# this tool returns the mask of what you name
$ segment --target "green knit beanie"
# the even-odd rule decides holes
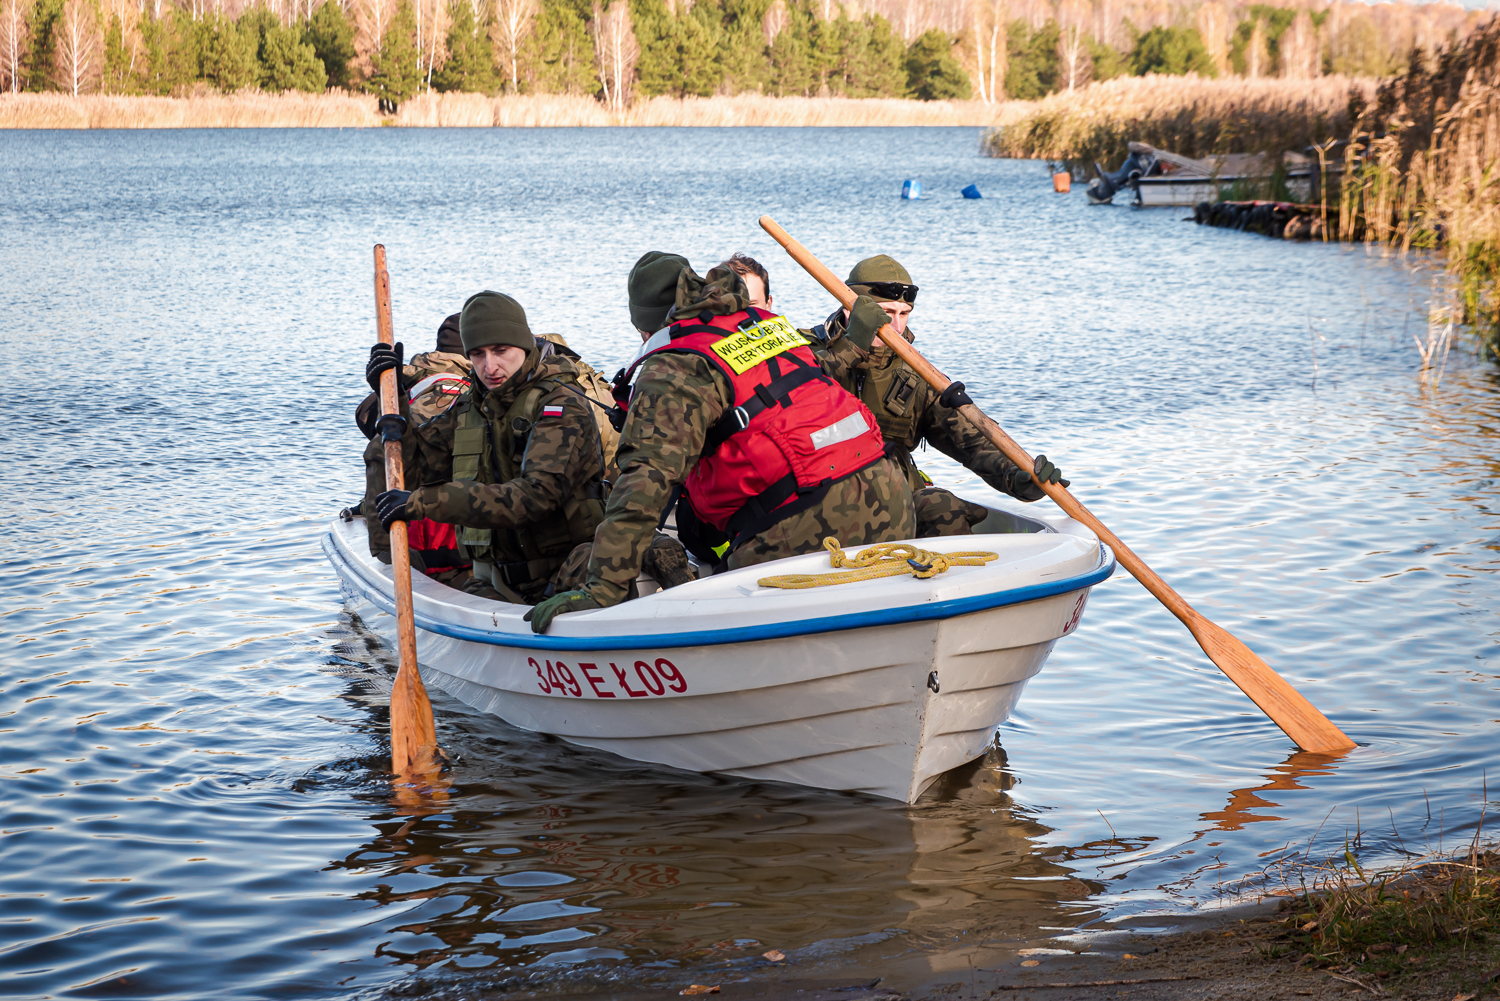
[[[490,345],[516,346],[530,353],[536,351],[536,344],[522,306],[510,296],[492,291],[484,291],[471,296],[465,303],[460,314],[459,327],[463,350],[465,354],[479,347]]]
[[[689,268],[689,263],[683,256],[651,250],[640,257],[630,272],[627,284],[631,321],[639,331],[654,332],[664,326],[668,312],[675,302],[679,276],[684,268]]]
[[[888,255],[881,254],[859,261],[850,272],[846,283],[857,292],[866,293],[865,289],[858,287],[875,282],[894,282],[908,285],[912,284],[911,277],[904,267]],[[878,301],[883,297],[875,296]]]

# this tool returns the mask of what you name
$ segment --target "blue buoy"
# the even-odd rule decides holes
[[[966,199],[981,199],[982,195],[976,184],[972,184],[962,189],[962,196]]]
[[[901,198],[904,200],[917,200],[921,198],[921,182],[917,179],[908,179],[903,182]]]

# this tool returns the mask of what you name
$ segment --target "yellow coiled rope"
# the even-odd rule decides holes
[[[831,565],[835,568],[850,567],[840,572],[820,574],[789,574],[763,578],[757,581],[759,586],[792,589],[802,589],[850,583],[884,577],[910,574],[918,578],[929,578],[954,566],[981,566],[999,557],[997,553],[981,551],[948,553],[936,553],[902,543],[879,544],[868,547],[852,556],[846,555],[837,539],[830,537],[824,539],[823,546],[830,554]]]

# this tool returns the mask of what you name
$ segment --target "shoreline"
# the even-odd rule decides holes
[[[395,115],[380,115],[375,96],[333,90],[323,94],[242,92],[234,94],[200,93],[182,97],[98,95],[71,96],[57,93],[0,94],[0,129],[86,130],[93,129],[446,127],[450,128],[633,127],[869,127],[954,126],[992,128],[1020,120],[1032,106],[1030,102],[922,101],[908,99],[772,97],[756,94],[723,97],[653,98],[613,112],[589,96],[509,95],[496,97],[460,92],[421,94],[402,104]]]

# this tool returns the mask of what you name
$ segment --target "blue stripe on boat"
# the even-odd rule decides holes
[[[444,622],[416,612],[415,621],[417,628],[448,637],[499,646],[541,650],[610,650],[721,645],[953,617],[983,610],[1032,601],[1091,587],[1110,577],[1116,566],[1113,552],[1100,542],[1098,562],[1091,571],[1054,581],[964,598],[817,618],[722,629],[653,634],[581,637],[518,634]],[[324,538],[322,547],[347,585],[384,611],[395,615],[395,601],[367,578],[362,568],[340,556],[331,532]]]

